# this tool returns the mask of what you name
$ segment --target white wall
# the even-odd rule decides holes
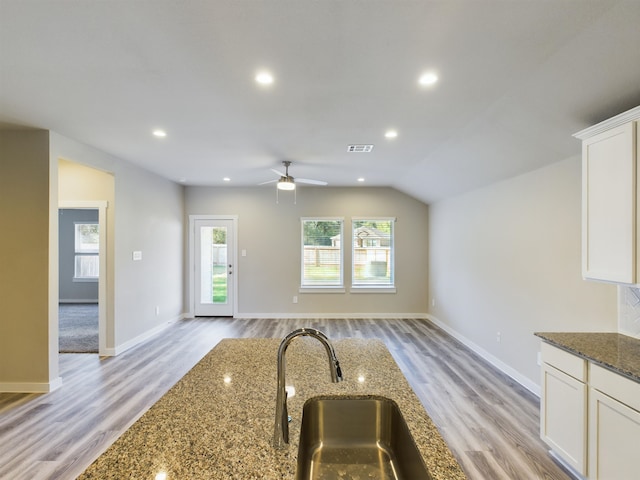
[[[539,368],[536,363],[540,340],[532,334],[537,331],[617,331],[616,286],[581,280],[581,184],[580,159],[575,157],[506,181],[430,205],[429,229],[430,249],[430,299],[436,302],[429,313],[446,327],[514,370],[526,382],[539,386]],[[497,332],[501,333],[501,342],[497,343]]]
[[[293,193],[281,193],[277,204],[275,186],[248,188],[232,188],[186,187],[186,213],[193,215],[238,215],[238,248],[246,250],[247,257],[240,256],[236,271],[238,278],[238,316],[393,316],[398,315],[425,316],[427,309],[427,243],[428,208],[425,204],[391,188],[354,188],[300,187],[297,196],[297,204],[293,205]],[[396,217],[395,231],[396,249],[396,277],[397,294],[350,293],[348,287],[346,293],[317,294],[299,293],[300,280],[301,232],[300,217],[329,216],[345,217],[345,229],[351,228],[351,216]],[[345,252],[345,285],[350,285],[351,252],[348,248]],[[293,295],[298,295],[299,303],[292,304]]]
[[[107,217],[107,259],[109,276],[107,346],[114,354],[143,338],[149,333],[179,318],[183,311],[184,194],[182,186],[139,168],[128,162],[51,132],[51,156],[67,168],[61,168],[61,200],[108,200]],[[109,173],[113,178],[113,197],[104,187],[105,181],[99,179],[93,168]],[[142,261],[132,261],[132,251],[142,251]],[[160,314],[156,316],[156,307],[159,307]]]

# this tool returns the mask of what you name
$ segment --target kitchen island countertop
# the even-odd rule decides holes
[[[295,387],[295,395],[288,400],[289,413],[293,418],[290,424],[290,444],[286,449],[276,450],[271,444],[274,426],[276,385],[276,359],[280,339],[224,339],[139,419],[81,475],[79,479],[154,479],[158,473],[165,472],[167,480],[182,479],[293,479],[296,467],[298,443],[303,403],[309,398],[322,395],[378,395],[390,398],[397,402],[433,480],[454,480],[467,478],[384,344],[378,340],[350,339],[336,340],[333,344],[344,374],[345,382],[331,383],[326,353],[321,344],[312,338],[297,338],[286,351],[287,368],[286,383]]]

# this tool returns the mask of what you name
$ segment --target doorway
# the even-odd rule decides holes
[[[60,353],[97,353],[104,356],[106,352],[106,215],[107,201],[60,201],[59,206],[59,243],[58,247],[59,265],[59,314],[58,323]]]
[[[99,300],[98,296],[99,284],[99,228],[98,209],[62,209],[58,210],[59,254],[59,315],[59,353],[99,353],[99,320],[98,311]]]
[[[234,268],[236,264],[236,252],[235,243],[237,218],[233,217],[201,216],[190,216],[190,230],[192,238],[191,247],[193,259],[192,289],[193,307],[193,316],[233,316],[236,310],[236,293],[237,283]]]

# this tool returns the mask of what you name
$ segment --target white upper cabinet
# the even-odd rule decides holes
[[[582,173],[583,179],[583,277],[592,279],[625,283],[635,283],[636,276],[635,253],[636,223],[635,216],[636,180],[635,136],[634,121],[620,126],[583,141]]]
[[[636,108],[575,134],[583,142],[582,151],[582,275],[587,279],[626,284],[640,284],[639,247],[640,209],[637,204],[640,200],[637,163],[640,159],[638,152],[640,144],[640,106]]]

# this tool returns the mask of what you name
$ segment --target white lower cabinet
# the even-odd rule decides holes
[[[638,449],[640,438],[640,412],[635,408],[640,408],[640,384],[592,364],[591,369],[592,385],[589,392],[589,478],[596,480],[634,480],[640,478],[640,453]],[[619,398],[614,398],[604,393],[601,389]]]
[[[541,438],[552,450],[561,459],[581,475],[586,475],[587,465],[587,386],[584,380],[586,373],[584,360],[547,344],[543,344],[542,353],[542,367],[540,431]]]
[[[542,376],[541,393],[540,436],[558,458],[573,470],[579,477],[594,480],[636,480],[640,478],[640,451],[638,447],[640,440],[640,383],[620,375],[546,343],[542,343]]]

